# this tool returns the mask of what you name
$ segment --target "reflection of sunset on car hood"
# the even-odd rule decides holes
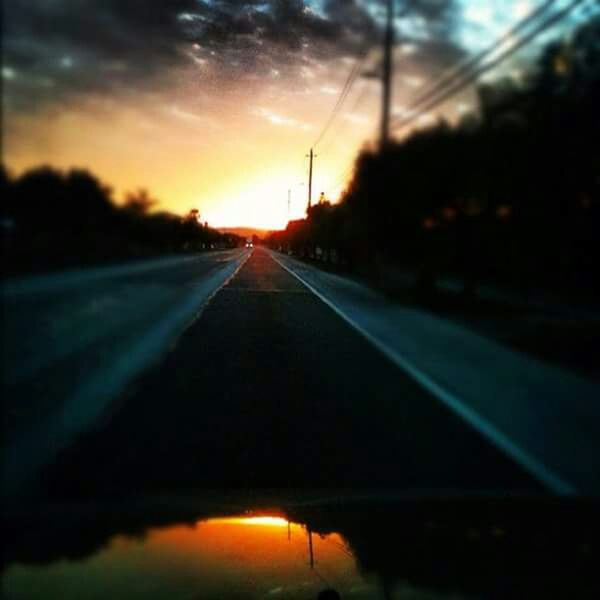
[[[303,525],[289,522],[282,516],[260,515],[217,518],[164,528],[151,529],[141,539],[118,535],[111,540],[107,547],[88,559],[67,563],[59,562],[39,567],[13,566],[5,574],[5,591],[19,595],[28,589],[28,597],[39,597],[29,587],[34,580],[42,598],[51,590],[61,590],[61,597],[66,600],[84,597],[90,587],[107,598],[152,598],[181,597],[198,594],[203,598],[253,598],[268,595],[289,598],[314,598],[326,581],[343,589],[367,590],[371,588],[357,572],[354,557],[339,534],[319,535],[309,534]],[[310,567],[310,547],[311,543],[314,562]]]

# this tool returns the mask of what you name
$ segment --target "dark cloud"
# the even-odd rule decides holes
[[[295,69],[302,65],[302,52],[321,61],[355,53],[367,42],[377,38],[380,27],[377,15],[372,9],[382,2],[372,0],[370,7],[365,0],[323,0],[322,12],[314,11],[305,0],[165,0],[153,2],[144,0],[4,0],[3,64],[10,69],[8,90],[9,106],[17,111],[74,94],[117,89],[134,91],[144,86],[154,85],[157,76],[167,85],[171,74],[194,62],[211,62],[213,77],[229,78],[235,71],[255,76],[275,68]],[[433,53],[445,52],[452,19],[449,0],[405,0],[409,13],[422,16],[429,32],[420,42],[431,47]]]

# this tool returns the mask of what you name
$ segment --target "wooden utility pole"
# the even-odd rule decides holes
[[[312,187],[313,167],[313,163],[314,155],[312,147],[308,156],[310,160],[309,167],[308,195],[307,212],[308,213],[312,205]]]
[[[388,144],[389,138],[389,127],[391,107],[392,85],[393,54],[394,34],[394,0],[386,0],[387,6],[386,28],[384,40],[384,56],[382,76],[382,85],[383,89],[382,98],[382,115],[380,141],[380,148],[383,149]]]

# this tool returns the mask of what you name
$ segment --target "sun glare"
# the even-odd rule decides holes
[[[307,186],[305,182],[298,181],[297,173],[277,173],[264,176],[252,182],[234,188],[225,196],[213,202],[203,213],[203,220],[207,220],[210,225],[218,228],[244,226],[272,230],[284,229],[289,220],[304,218],[308,199]],[[347,182],[339,179],[333,187],[331,182],[336,180],[324,169],[321,174],[314,179],[312,198],[313,205],[318,201],[321,191],[325,191],[326,198],[336,203]]]
[[[300,204],[297,191],[292,188],[290,207],[288,212],[288,197],[289,181],[295,180],[289,176],[265,177],[232,190],[229,194],[218,201],[205,211],[205,216],[211,226],[218,227],[226,227],[245,226],[272,230],[284,228],[289,218],[301,218],[303,208]]]
[[[285,518],[277,516],[261,515],[260,516],[244,517],[228,517],[210,520],[211,524],[249,525],[275,527],[287,527],[288,522]]]

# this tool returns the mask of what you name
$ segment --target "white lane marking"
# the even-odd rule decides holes
[[[173,349],[176,345],[179,339],[187,329],[193,325],[199,318],[206,308],[218,293],[222,292],[237,275],[252,255],[253,249],[248,252],[241,255],[241,260],[232,273],[220,284],[213,291],[200,306],[196,314],[182,330],[181,332],[174,341],[171,347]]]
[[[453,394],[436,382],[428,375],[402,356],[392,348],[375,337],[320,292],[300,275],[284,264],[271,253],[271,258],[284,269],[302,283],[322,301],[392,362],[406,372],[437,399],[441,401],[467,422],[496,447],[510,457],[540,482],[556,494],[567,495],[573,495],[577,493],[576,488],[525,450],[516,444],[506,435]]]
[[[47,420],[36,424],[4,451],[0,480],[6,497],[17,496],[32,483],[38,470],[53,459],[59,451],[70,444],[74,436],[90,429],[94,422],[103,416],[109,408],[130,383],[147,371],[173,349],[183,334],[200,316],[217,293],[230,282],[249,259],[251,252],[240,254],[231,264],[227,264],[207,279],[203,279],[189,294],[168,313],[157,319],[143,336],[119,345],[120,354],[103,361],[99,360],[99,365]]]
[[[148,330],[148,322],[153,322],[152,316],[165,314],[160,302],[166,303],[168,313],[173,312],[173,308],[181,297],[179,286],[171,286],[173,298],[170,302],[166,290],[152,289],[156,285],[160,288],[161,277],[191,265],[209,264],[207,272],[200,275],[201,280],[210,277],[212,272],[225,267],[227,263],[236,263],[249,253],[243,250],[212,253],[202,256],[173,257],[118,265],[117,268],[108,267],[90,268],[89,272],[79,270],[43,276],[34,276],[26,281],[38,287],[30,287],[28,292],[40,302],[36,294],[57,292],[63,294],[75,287],[75,293],[68,298],[45,298],[52,303],[42,308],[36,307],[24,309],[21,300],[27,289],[21,288],[16,296],[2,295],[5,302],[5,314],[9,320],[14,319],[9,337],[15,342],[7,356],[6,380],[11,385],[17,385],[44,369],[74,354],[89,351],[91,346],[107,340],[124,330],[131,330],[131,309],[141,301],[144,306],[135,314],[134,322],[145,324],[144,331]],[[29,351],[29,347],[16,343],[18,336],[26,342],[35,331],[43,340],[34,353]],[[146,273],[145,282],[140,285],[129,281],[127,276]],[[104,284],[101,288],[85,285],[101,279]],[[24,330],[22,321],[30,310],[36,311],[29,318]],[[190,282],[199,277],[187,276]],[[46,289],[48,282],[55,287]],[[144,287],[148,292],[139,293]],[[146,294],[151,295],[146,302]]]

